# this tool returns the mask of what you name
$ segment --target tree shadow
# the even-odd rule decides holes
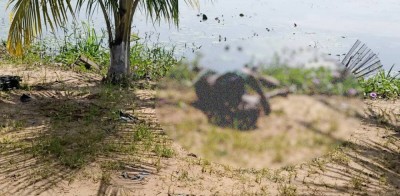
[[[400,117],[397,113],[397,117],[396,114],[392,111],[387,110],[380,108],[373,108],[369,107],[366,112],[366,114],[364,118],[365,122],[375,126],[378,127],[388,129],[399,132],[400,130]]]
[[[2,128],[1,155],[1,164],[0,176],[2,176],[0,182],[3,194],[38,194],[50,190],[54,185],[71,178],[75,171],[63,165],[59,159],[50,152],[46,156],[41,150],[49,147],[45,140],[55,138],[54,123],[53,119],[43,116],[42,103],[49,103],[56,102],[51,97],[41,96],[37,96],[37,99],[27,103],[20,103],[19,98],[20,94],[16,92],[10,92],[6,101],[2,101],[0,104],[2,119]]]
[[[18,99],[25,90],[18,90],[0,94],[0,193],[8,195],[31,195],[54,191],[59,186],[67,185],[74,180],[77,174],[89,167],[93,163],[98,163],[102,166],[111,163],[119,163],[119,167],[108,168],[112,173],[122,169],[128,171],[147,165],[147,169],[156,167],[141,159],[126,159],[131,156],[153,158],[157,156],[151,151],[140,151],[143,142],[131,141],[139,122],[122,122],[117,113],[119,109],[133,111],[134,109],[145,110],[153,100],[145,101],[136,108],[133,104],[144,100],[136,100],[135,92],[102,85],[97,83],[81,87],[76,84],[63,81],[55,81],[32,86],[30,93],[32,97],[31,102],[23,103]],[[114,186],[101,177],[101,184],[99,194],[109,192]],[[149,118],[150,113],[138,113],[141,119]],[[159,131],[154,131],[154,135],[162,133]],[[122,166],[130,166],[130,169],[122,168]]]
[[[155,156],[154,151],[149,152],[145,150],[135,151],[135,157],[151,158],[156,159],[156,163],[137,160],[132,161],[128,160],[120,160],[119,163],[124,166],[119,169],[123,171],[122,175],[120,171],[115,171],[118,173],[114,177],[111,183],[109,181],[102,179],[97,193],[98,196],[109,195],[138,195],[143,187],[143,184],[147,183],[148,179],[158,175],[159,170],[165,167],[166,163],[162,156],[156,155]],[[154,137],[163,138],[163,139],[155,141],[151,145],[155,146],[160,145],[164,145],[167,139],[167,135],[166,134],[157,120],[155,112],[151,110],[155,108],[156,101],[153,94],[146,92],[142,88],[136,95],[137,102],[136,100],[135,110],[139,111],[137,115],[145,124],[145,126],[149,128]],[[124,172],[132,176],[141,176],[140,180],[135,180],[127,179],[123,177]],[[125,128],[123,130],[129,133],[133,125],[125,124]],[[138,144],[141,145],[140,149],[144,149],[148,147],[145,141],[145,143]],[[125,132],[121,135],[127,135]]]
[[[387,109],[377,107],[373,107],[369,106],[363,111],[358,111],[351,108],[344,109],[339,106],[338,103],[333,103],[322,97],[316,97],[315,100],[316,100],[328,107],[336,111],[343,113],[349,113],[351,114],[346,114],[350,117],[355,117],[364,122],[373,126],[377,126],[377,127],[390,129],[395,131],[399,131],[400,129],[400,120],[398,116],[397,118],[394,112]]]
[[[400,193],[400,155],[398,151],[400,147],[400,138],[398,133],[390,130],[389,135],[385,136],[383,141],[380,137],[370,138],[366,140],[348,141],[335,138],[321,131],[310,123],[302,122],[303,126],[314,132],[330,138],[340,144],[341,148],[347,148],[347,150],[340,150],[337,154],[333,153],[325,158],[329,160],[322,169],[316,166],[315,167],[323,170],[315,176],[320,180],[314,180],[307,182],[308,186],[319,190],[317,194],[328,195],[334,195],[340,193],[363,194],[371,194],[375,195],[384,194],[393,194],[395,195]],[[375,124],[369,124],[370,127]],[[379,127],[377,124],[375,127]]]

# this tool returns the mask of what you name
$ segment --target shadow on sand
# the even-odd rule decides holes
[[[24,91],[20,90],[2,93],[0,99],[0,193],[8,195],[36,195],[44,193],[52,195],[61,194],[63,189],[58,187],[67,186],[75,180],[82,172],[96,165],[100,169],[91,177],[93,184],[100,183],[97,195],[112,195],[119,192],[125,192],[134,187],[125,188],[120,186],[113,186],[113,180],[109,173],[114,174],[124,171],[133,173],[138,171],[146,172],[150,175],[155,175],[155,165],[144,160],[159,158],[152,150],[141,150],[144,146],[143,142],[132,140],[139,122],[121,122],[117,114],[118,108],[127,111],[137,110],[137,115],[151,130],[155,137],[160,137],[164,133],[155,123],[153,113],[146,113],[145,109],[154,107],[154,100],[150,97],[136,97],[135,92],[131,90],[124,90],[124,98],[119,88],[110,87],[97,83],[91,86],[81,87],[67,81],[57,81],[33,86],[30,94],[33,98],[30,102],[24,103],[20,102],[19,98]],[[117,180],[131,180],[119,178]],[[157,145],[157,141],[151,145]],[[75,78],[82,81],[82,78]]]
[[[370,109],[365,115],[363,115],[361,120],[367,125],[378,132],[378,128],[388,133],[383,136],[364,139],[359,139],[355,141],[347,141],[335,138],[327,134],[315,127],[310,123],[301,123],[310,130],[318,134],[322,134],[327,137],[330,137],[343,147],[351,150],[344,150],[344,156],[332,158],[333,162],[325,165],[321,172],[317,175],[319,180],[314,180],[307,182],[308,186],[313,187],[305,192],[324,195],[347,194],[367,194],[380,195],[378,194],[394,195],[399,194],[400,186],[400,154],[398,150],[400,147],[400,135],[395,125],[383,125],[370,116],[376,116]],[[388,187],[388,189],[381,189],[384,187]],[[314,189],[315,192],[309,191]],[[356,136],[355,138],[361,138]]]

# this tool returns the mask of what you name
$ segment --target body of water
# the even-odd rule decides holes
[[[191,8],[182,1],[180,8],[181,15],[179,28],[165,23],[153,24],[142,15],[134,16],[134,30],[139,36],[152,35],[153,41],[159,41],[169,46],[177,46],[177,56],[183,56],[189,60],[193,60],[200,53],[202,57],[201,64],[220,71],[225,70],[237,69],[247,63],[260,63],[268,64],[276,52],[281,56],[281,60],[292,65],[312,64],[317,65],[324,61],[338,62],[358,38],[365,43],[379,56],[385,68],[389,68],[392,64],[400,64],[400,1],[396,0],[302,0],[223,0],[207,1],[203,0],[199,9]],[[6,1],[0,1],[0,8],[0,39],[6,39],[9,23],[9,14],[5,10]],[[100,14],[96,14],[92,20],[97,30],[105,27]],[[205,14],[208,18],[205,22],[201,14]]]

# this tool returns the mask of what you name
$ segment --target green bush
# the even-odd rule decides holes
[[[51,55],[46,55],[47,44],[47,40],[43,40],[43,41],[32,43],[29,48],[27,48],[23,56],[19,57],[12,56],[7,52],[5,44],[0,50],[1,50],[1,59],[3,62],[12,63],[30,64],[39,63],[47,63],[51,61]]]
[[[169,72],[167,73],[167,77],[174,80],[181,82],[190,82],[196,77],[196,73],[192,70],[192,68],[189,64],[182,62],[180,62],[171,68]]]
[[[356,92],[363,92],[356,78],[352,77],[351,75],[344,77],[340,77],[339,73],[335,74],[333,70],[326,68],[322,67],[316,68],[306,68],[290,67],[282,65],[283,66],[276,66],[264,67],[262,71],[263,74],[268,75],[274,77],[280,81],[283,86],[295,86],[297,93],[306,94],[315,94],[338,95],[353,95],[358,93]]]
[[[56,42],[57,46],[56,50],[57,56],[56,54],[54,61],[68,65],[69,65],[75,62],[80,55],[84,55],[90,59],[94,61],[104,67],[109,65],[109,55],[108,48],[104,46],[108,42],[105,42],[106,37],[106,33],[104,32],[99,36],[91,25],[92,24],[83,22],[80,24],[73,23],[71,27],[62,27],[64,33],[62,41]],[[53,37],[56,39],[56,36]]]
[[[145,79],[143,78],[159,79],[167,75],[168,71],[175,65],[178,64],[178,60],[174,56],[174,47],[170,51],[163,46],[159,44],[154,44],[150,47],[146,42],[142,43],[138,42],[140,41],[135,41],[131,46],[130,54],[130,58],[132,70],[132,73],[134,73],[134,79]]]
[[[390,75],[391,70],[389,73],[385,73],[384,71],[380,71],[379,73],[372,77],[366,79],[362,79],[361,78],[360,83],[364,90],[365,96],[369,96],[371,92],[372,93],[376,93],[378,97],[383,98],[398,98],[400,95],[400,79],[394,77]]]
[[[86,23],[82,22],[81,24],[75,23],[71,25],[62,27],[63,31],[61,37],[54,34],[44,39],[38,40],[27,49],[22,57],[12,57],[6,54],[2,57],[0,56],[3,60],[8,60],[15,63],[23,63],[30,64],[39,62],[44,64],[57,63],[61,63],[65,65],[70,65],[76,61],[80,55],[84,55],[101,66],[103,74],[107,71],[110,64],[110,55],[105,32],[103,31],[99,35],[95,30],[90,23]],[[146,78],[157,79],[165,76],[170,68],[179,63],[174,54],[174,48],[168,50],[165,46],[158,44],[149,44],[147,39],[142,41],[137,35],[132,35],[130,54],[130,58],[133,76],[137,80]],[[5,49],[3,49],[5,54]]]

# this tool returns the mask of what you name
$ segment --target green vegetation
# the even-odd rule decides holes
[[[158,156],[166,158],[170,158],[173,157],[174,153],[175,152],[166,145],[162,145],[156,144],[158,145],[155,145],[154,151]]]
[[[358,83],[357,79],[351,76],[341,77],[339,73],[336,73],[331,70],[327,68],[322,67],[316,68],[299,68],[284,66],[273,66],[269,67],[265,67],[262,71],[264,74],[272,76],[279,80],[283,86],[295,86],[297,93],[304,94],[314,94],[337,95],[348,95],[353,96],[362,91],[361,87]]]
[[[196,73],[193,70],[194,67],[200,67],[199,60],[200,62],[201,56],[198,55],[192,62],[182,61],[178,62],[180,63],[172,67],[170,71],[167,73],[166,77],[179,82],[182,83],[187,83],[185,84],[191,83],[192,80],[196,77]]]
[[[70,26],[63,26],[63,36],[61,36],[64,40],[54,43],[58,45],[56,49],[58,51],[53,61],[67,65],[71,65],[78,59],[80,55],[84,55],[102,66],[108,66],[110,57],[108,52],[104,45],[106,44],[104,40],[106,36],[104,31],[101,35],[98,35],[90,23],[83,22],[80,24],[74,23]],[[54,35],[53,39],[58,38]]]
[[[262,68],[262,73],[273,77],[277,79],[281,82],[281,86],[294,87],[296,93],[301,94],[315,95],[316,94],[351,96],[359,96],[370,97],[370,93],[376,93],[379,98],[398,98],[400,95],[400,79],[390,75],[390,70],[387,74],[383,71],[369,78],[364,78],[358,79],[350,75],[345,75],[327,68],[322,67],[316,68],[302,68],[290,67],[283,65],[275,65],[273,66],[267,66]],[[190,83],[194,79],[196,75],[192,70],[193,66],[188,63],[181,63],[173,66],[166,76],[170,79],[178,82],[184,84]],[[198,66],[196,60],[193,64]]]
[[[396,76],[391,76],[391,73],[392,69],[390,69],[388,73],[381,71],[377,74],[374,76],[370,78],[360,80],[360,83],[363,88],[366,95],[368,96],[372,93],[376,93],[377,96],[381,98],[398,98],[400,95],[400,78],[396,78]]]
[[[341,77],[340,74],[326,68],[296,68],[283,65],[263,66],[262,73],[275,77],[280,81],[282,86],[290,86],[295,87],[296,93],[314,95],[312,94],[341,95],[350,96],[363,95],[370,98],[371,93],[376,93],[379,98],[397,98],[400,94],[400,79],[382,71],[372,77],[358,80],[351,76]],[[105,41],[106,36],[104,31],[99,35],[90,24],[84,23],[78,24],[74,23],[69,27],[62,27],[64,34],[61,41],[54,35],[45,39],[40,40],[31,45],[23,57],[13,57],[5,53],[4,45],[4,41],[1,52],[3,61],[14,63],[31,64],[55,64],[60,63],[66,66],[72,65],[78,59],[80,55],[84,55],[100,65],[102,75],[105,76],[110,65],[110,56]],[[198,66],[198,58],[192,63],[180,61],[174,57],[174,48],[168,49],[163,45],[155,43],[151,43],[147,40],[143,40],[134,34],[131,38],[133,44],[130,50],[130,62],[132,65],[131,72],[133,73],[132,78],[136,80],[145,79],[157,80],[165,76],[184,84],[189,84],[194,79],[196,75],[192,70],[193,67]],[[78,66],[78,70],[86,71],[85,66]],[[51,45],[56,45],[56,47],[48,47]]]
[[[174,47],[170,50],[166,49],[166,47],[160,44],[147,45],[138,41],[131,47],[130,57],[132,66],[132,71],[134,74],[134,79],[140,79],[149,78],[155,80],[159,79],[165,76],[171,68],[178,64],[178,60],[174,56]]]
[[[105,38],[105,31],[98,35],[90,23],[83,23],[80,24],[74,23],[70,26],[66,26],[62,27],[64,34],[61,39],[55,35],[39,40],[31,45],[24,53],[21,57],[12,56],[0,49],[0,58],[5,62],[20,64],[61,64],[64,66],[70,66],[74,64],[80,55],[84,55],[99,65],[101,74],[105,76],[110,65],[110,56],[106,47]],[[174,57],[174,48],[170,49],[163,45],[156,43],[152,43],[147,40],[143,40],[137,36],[133,36],[132,41],[132,46],[130,50],[130,63],[133,65],[131,69],[132,79],[137,80],[148,78],[155,80],[159,79],[165,76],[170,69],[180,62]],[[76,70],[84,71],[88,70],[83,65],[79,65]],[[52,45],[56,47],[48,47]],[[0,46],[2,48],[6,46]]]
[[[294,185],[284,184],[282,184],[278,187],[279,195],[286,196],[293,196],[297,195],[297,191],[296,187],[292,186]]]
[[[110,68],[107,72],[107,80],[113,83],[122,83],[127,80],[131,80],[130,73],[131,67],[129,53],[131,46],[131,31],[134,16],[137,10],[142,11],[154,22],[159,22],[163,19],[178,25],[179,21],[179,2],[175,0],[149,0],[143,1],[139,0],[133,1],[92,1],[80,0],[72,2],[68,1],[48,1],[44,2],[25,0],[8,0],[8,4],[12,6],[13,11],[10,17],[11,21],[7,43],[7,48],[11,55],[23,56],[26,48],[33,42],[37,36],[41,36],[43,26],[50,27],[53,31],[67,23],[79,13],[83,7],[87,7],[86,12],[89,17],[99,10],[104,17],[105,27],[107,34],[107,41],[110,53]],[[192,5],[194,7],[199,7],[197,0],[185,0],[185,3]],[[95,40],[89,40],[89,44],[93,44]],[[67,17],[70,15],[74,17]]]

